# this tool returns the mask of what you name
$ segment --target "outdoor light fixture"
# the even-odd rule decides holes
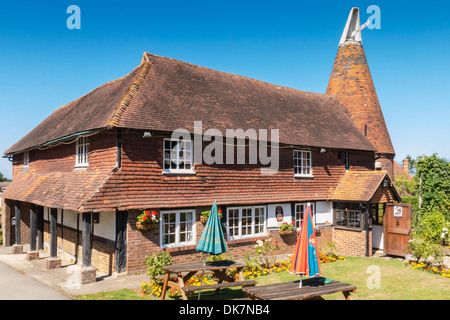
[[[152,134],[149,132],[144,132],[143,137],[144,138],[148,138],[152,137]]]
[[[390,187],[390,182],[388,178],[385,178],[383,181],[383,187],[387,188]]]
[[[326,149],[322,148],[320,149],[320,153],[325,153],[328,151]]]

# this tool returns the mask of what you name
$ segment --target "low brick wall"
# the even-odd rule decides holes
[[[336,246],[337,254],[346,256],[350,256],[361,257],[366,256],[366,231],[352,230],[333,228],[333,241]],[[372,231],[369,231],[369,256],[373,255],[372,254]]]
[[[114,241],[95,236],[93,241],[91,262],[92,266],[101,273],[110,274],[114,272],[115,260],[115,245]],[[57,248],[63,251],[68,255],[69,259],[78,264],[82,264],[82,234],[81,230],[77,231],[77,230],[66,226],[62,227],[59,223],[57,226],[58,235],[57,242]],[[44,240],[48,245],[50,242],[49,225],[49,221],[44,221]]]

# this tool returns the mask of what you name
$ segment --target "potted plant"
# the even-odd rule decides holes
[[[200,216],[200,220],[202,224],[206,224],[206,223],[208,219],[210,214],[210,210],[204,210],[206,211],[202,211]],[[219,207],[218,211],[219,213],[219,218],[222,218],[222,211]]]
[[[283,222],[279,227],[279,231],[280,235],[288,235],[293,233],[295,226],[295,222],[292,222],[288,224],[287,222]]]
[[[152,210],[143,210],[141,214],[137,217],[136,226],[139,230],[148,230],[156,228],[157,225],[160,219],[160,216],[156,211]]]

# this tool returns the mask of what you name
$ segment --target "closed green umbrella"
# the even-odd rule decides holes
[[[209,253],[214,255],[218,255],[222,253],[227,251],[226,242],[223,233],[216,201],[212,207],[206,224],[204,230],[196,247],[196,250],[205,253],[204,265],[206,265],[206,260],[208,252]],[[201,285],[203,278],[203,272],[202,270]],[[199,301],[201,292],[200,290],[198,297]]]
[[[205,253],[205,265],[206,261],[206,257],[208,253],[215,255],[218,255],[222,253],[227,251],[226,243],[222,229],[218,210],[216,201],[214,202],[208,219],[203,232],[197,245],[195,250],[200,251]]]

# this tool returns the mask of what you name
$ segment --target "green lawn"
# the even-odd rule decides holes
[[[359,288],[351,297],[356,300],[450,300],[450,278],[424,271],[414,269],[409,265],[397,260],[386,260],[378,258],[359,258],[349,257],[345,260],[321,265],[322,276],[355,285]],[[145,299],[158,300],[158,297],[143,297],[137,291],[141,288],[137,287],[135,291],[126,289],[110,292],[106,292],[90,295],[74,296],[78,299],[101,300],[136,300]],[[211,291],[202,291],[201,300],[214,299],[224,300],[244,297],[240,288],[222,289],[218,297]],[[295,280],[299,278],[285,271],[256,278],[258,285]],[[324,296],[325,299],[339,300],[343,299],[342,293]],[[373,286],[378,282],[370,281],[378,275],[374,271],[379,271],[379,289]],[[191,298],[196,300],[199,293],[195,293]],[[173,297],[179,300],[180,297]],[[169,300],[173,298],[165,297]]]

